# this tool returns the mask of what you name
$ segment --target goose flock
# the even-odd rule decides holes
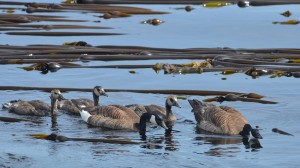
[[[108,105],[102,105],[99,100],[101,96],[108,96],[102,86],[95,86],[92,90],[93,100],[85,98],[73,99],[68,99],[64,98],[59,89],[52,90],[50,94],[50,105],[40,100],[32,100],[28,101],[22,100],[13,100],[7,103],[3,104],[3,108],[13,113],[21,115],[44,116],[56,116],[58,111],[67,112],[65,113],[80,116],[84,122],[92,126],[115,130],[125,130],[138,132],[142,135],[145,135],[146,131],[147,122],[155,124],[167,130],[171,131],[177,119],[172,110],[173,106],[181,108],[178,102],[177,97],[173,95],[166,98],[164,107],[154,104],[146,105],[140,104],[120,105],[116,104]],[[262,139],[258,129],[252,127],[244,116],[237,110],[228,106],[219,106],[209,103],[202,102],[196,99],[187,100],[192,108],[197,125],[198,128],[205,131],[216,134],[231,135],[240,135],[243,139],[246,138]]]

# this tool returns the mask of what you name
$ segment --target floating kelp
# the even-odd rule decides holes
[[[286,21],[279,22],[277,21],[271,23],[276,24],[290,25],[296,25],[300,23],[298,20],[290,20]]]
[[[261,76],[268,75],[270,75],[274,73],[275,72],[267,69],[262,69],[261,67],[261,69],[253,67],[249,69],[245,72],[245,74],[253,77],[254,78]]]
[[[202,4],[203,7],[210,8],[216,8],[226,6],[233,4],[229,2],[218,1],[220,2],[217,1],[215,2],[207,2]]]
[[[300,2],[295,0],[291,0],[279,1],[250,1],[244,0],[242,1],[238,1],[237,4],[239,7],[259,6],[263,6],[276,5],[283,5],[296,4],[300,4]]]
[[[100,36],[117,35],[123,35],[125,34],[117,33],[106,33],[90,32],[8,32],[5,34],[12,35],[17,35],[34,36]]]
[[[129,73],[132,74],[136,74],[136,71],[132,70],[130,70]]]
[[[2,117],[1,115],[0,120],[0,121],[7,122],[23,122],[21,121],[29,122],[38,123],[42,123],[39,121],[27,119],[16,118],[6,117]]]
[[[149,9],[142,8],[136,7],[119,6],[105,5],[86,5],[82,4],[82,5],[66,3],[61,4],[45,3],[23,3],[19,2],[21,3],[14,3],[14,5],[24,5],[28,8],[22,9],[28,13],[43,12],[43,13],[48,12],[69,12],[80,11],[84,12],[88,11],[96,13],[107,13],[114,12],[113,16],[111,17],[127,17],[131,15],[132,14],[167,14],[168,12],[157,11],[153,11]],[[4,1],[5,2],[0,3],[1,4],[8,4],[6,5],[12,4],[12,3]],[[115,13],[116,10],[119,13]]]
[[[13,9],[8,9],[7,8],[6,13],[11,14],[15,12],[15,10]]]
[[[143,24],[151,24],[155,26],[159,25],[165,22],[159,19],[155,18],[154,19],[150,19],[140,22]]]
[[[296,49],[242,49],[220,48],[200,48],[182,49],[160,48],[154,48],[135,46],[92,46],[84,41],[78,41],[76,42],[67,42],[62,45],[42,45],[20,46],[14,46],[4,45],[0,46],[0,64],[12,64],[31,63],[56,62],[58,63],[76,61],[109,61],[132,60],[147,60],[176,59],[197,59],[205,60],[202,62],[196,61],[194,62],[178,64],[170,64],[158,63],[152,66],[155,71],[164,70],[166,74],[172,73],[177,74],[199,73],[206,72],[219,72],[224,75],[239,73],[244,73],[254,78],[262,76],[279,77],[300,77],[300,69],[299,58],[300,50]],[[129,69],[140,68],[151,68],[152,65],[122,65],[88,66],[74,66],[64,66],[64,68],[125,68]],[[56,32],[50,32],[55,34]]]
[[[162,69],[163,69],[165,74],[169,74],[173,73],[178,74],[195,73],[201,73],[203,72],[202,68],[212,68],[211,61],[210,59],[207,59],[202,62],[192,62],[184,64],[169,64],[157,63],[153,66],[153,70],[154,68],[155,72],[157,72]]]
[[[193,11],[191,10],[195,10],[194,9],[192,6],[188,5],[184,7],[179,7],[174,9],[179,10],[184,10],[188,12]]]
[[[38,139],[42,139],[56,141],[62,142],[69,141],[77,141],[94,142],[106,143],[115,144],[139,144],[138,142],[134,142],[129,140],[113,139],[109,139],[93,138],[72,138],[61,135],[58,135],[54,133],[50,134],[31,134],[28,136]]]
[[[286,17],[289,17],[293,14],[288,10],[280,14]]]
[[[25,23],[38,22],[45,21],[62,22],[85,22],[88,20],[83,20],[65,19],[64,17],[60,16],[41,15],[31,15],[13,14],[4,14],[0,15],[0,21],[4,21],[8,22],[12,24],[13,23]]]
[[[227,70],[223,70],[221,73],[221,74],[226,75],[231,75],[239,72],[237,70],[233,70],[229,69]]]
[[[63,45],[68,46],[91,46],[91,45],[84,41],[79,41],[75,42],[67,42],[63,43]]]
[[[143,93],[147,93],[162,94],[185,95],[190,95],[209,96],[213,95],[217,96],[230,94],[245,95],[250,94],[248,93],[234,92],[222,91],[218,91],[198,90],[142,90],[124,89],[105,89],[106,92],[124,92]],[[49,92],[54,89],[58,89],[62,92],[72,91],[85,92],[90,92],[91,89],[89,88],[62,88],[58,87],[54,88],[44,87],[35,87],[17,86],[0,86],[0,90],[37,90],[42,91]]]
[[[30,71],[35,70],[40,71],[44,74],[48,73],[48,71],[53,72],[55,72],[62,68],[62,65],[57,63],[49,62],[51,63],[40,63],[25,67],[21,68],[27,71]]]
[[[201,0],[145,0],[147,1],[141,0],[77,0],[75,1],[79,4],[201,4],[205,2],[207,1]]]
[[[106,19],[116,18],[125,17],[129,17],[132,15],[123,12],[117,11],[111,11],[104,13],[103,16],[98,16],[103,18]]]
[[[287,62],[290,63],[300,63],[300,59],[291,59]]]
[[[278,133],[284,135],[293,136],[295,136],[291,134],[281,130],[277,128],[273,128],[272,131],[273,132]]]
[[[69,3],[67,4],[77,3],[75,1],[77,0],[65,0],[61,3]]]
[[[185,64],[181,64],[181,66],[185,67],[200,68],[210,68],[214,67],[210,64],[212,63],[211,61],[213,60],[209,59],[206,59],[202,62],[192,62]]]
[[[111,29],[111,27],[97,26],[92,26],[74,25],[52,25],[44,24],[46,25],[41,25],[29,24],[31,25],[18,24],[10,23],[12,24],[6,24],[1,26],[4,28],[0,28],[2,30],[9,30],[7,31],[16,30],[41,30],[41,29],[45,30],[62,29]]]
[[[263,96],[254,93],[244,94],[233,94],[232,93],[222,96],[217,96],[212,98],[208,98],[203,101],[208,102],[210,102],[215,101],[221,103],[225,101],[237,101],[248,102],[252,102],[264,104],[277,104],[277,102],[264,100],[259,99],[263,97]]]

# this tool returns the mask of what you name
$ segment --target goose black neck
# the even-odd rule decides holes
[[[94,106],[98,106],[99,104],[99,96],[98,96],[93,92]]]
[[[239,133],[243,138],[249,138],[251,130],[252,130],[252,128],[250,124],[245,124],[242,131]]]
[[[56,115],[57,109],[57,99],[51,99],[51,111],[50,111],[52,116],[55,115]]]
[[[166,100],[165,105],[167,115],[170,113],[172,113],[172,109],[171,111],[172,106],[169,105],[167,101]]]
[[[143,113],[141,117],[140,116],[139,128],[138,128],[141,134],[141,132],[146,132],[146,122],[149,121],[150,121],[151,115],[150,113]]]

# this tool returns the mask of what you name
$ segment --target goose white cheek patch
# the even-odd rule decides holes
[[[154,115],[151,115],[150,122],[157,125],[157,123]]]

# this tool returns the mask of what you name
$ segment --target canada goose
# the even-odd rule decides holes
[[[140,117],[134,113],[135,112],[129,109],[126,111],[123,110],[114,106],[99,106],[95,108],[94,109],[92,109],[97,111],[97,115],[91,115],[89,112],[82,109],[80,110],[80,114],[83,120],[84,121],[89,124],[93,126],[101,127],[111,129],[123,130],[138,131],[142,134],[144,135],[146,131],[146,122],[151,122],[156,124],[166,129],[167,129],[167,127],[164,122],[159,116],[155,114],[145,113]],[[124,105],[122,108],[125,109]]]
[[[194,113],[195,118],[197,122],[197,125],[199,128],[209,132],[221,134],[234,135],[240,135],[244,138],[249,138],[251,131],[251,133],[253,137],[258,139],[262,139],[262,137],[259,132],[258,129],[253,129],[246,119],[240,112],[233,108],[228,106],[218,106],[211,104],[202,102],[198,100],[194,99],[192,100],[188,100],[193,109],[192,110]]]
[[[4,104],[3,107],[4,109],[8,109],[9,111],[10,112],[15,113],[21,115],[27,115],[40,116],[44,116],[49,115],[49,112],[51,112],[51,114],[56,114],[57,108],[57,102],[58,100],[62,100],[63,98],[59,90],[55,89],[51,91],[51,97],[50,95],[51,102],[51,106],[50,106],[46,103],[40,100],[33,100],[29,101],[21,100],[14,100]]]
[[[175,107],[181,108],[177,101],[177,97],[175,96],[168,96],[166,99],[165,104],[165,108],[154,104],[149,105],[145,105],[137,104],[127,105],[126,107],[130,108],[133,110],[140,116],[144,113],[147,112],[152,114],[156,114],[162,117],[162,118],[166,124],[167,127],[170,128],[173,126],[176,120],[176,117],[172,111],[172,106],[177,106]]]
[[[82,109],[83,108],[90,108],[95,106],[99,106],[99,97],[102,96],[107,96],[107,95],[103,87],[99,86],[95,86],[92,91],[93,96],[93,100],[88,99],[84,98],[74,99],[67,99],[59,101],[58,106],[58,108],[67,112],[71,114],[79,115],[79,112],[78,105],[80,105]]]

